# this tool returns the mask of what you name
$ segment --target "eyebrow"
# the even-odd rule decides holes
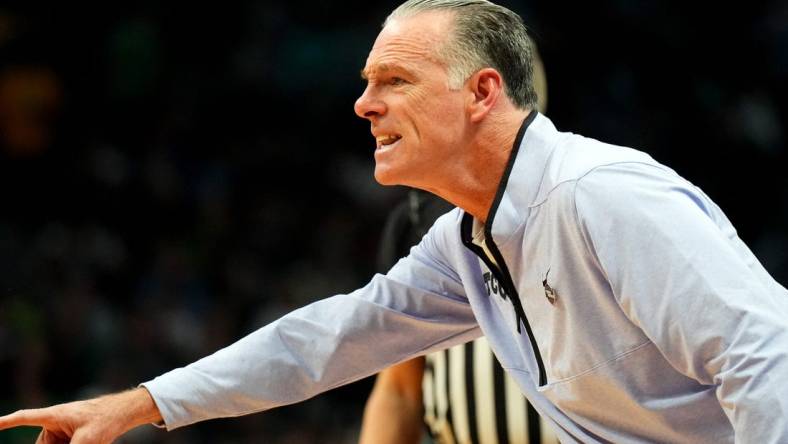
[[[414,75],[412,71],[401,66],[397,65],[391,65],[383,63],[373,67],[370,71],[376,71],[379,73],[383,73],[393,71],[399,71],[412,76]],[[369,75],[367,69],[365,68],[360,71],[360,75],[363,80],[368,80]]]

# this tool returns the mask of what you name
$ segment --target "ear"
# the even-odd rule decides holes
[[[477,122],[483,119],[493,108],[504,92],[504,83],[501,74],[496,70],[492,68],[484,68],[476,73],[467,80],[466,86],[469,90],[469,102],[467,105],[467,111],[472,122]]]

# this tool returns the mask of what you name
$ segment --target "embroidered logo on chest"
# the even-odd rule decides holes
[[[550,304],[554,305],[559,294],[549,285],[548,280],[550,270],[549,268],[543,280],[542,284],[544,288],[545,295]]]

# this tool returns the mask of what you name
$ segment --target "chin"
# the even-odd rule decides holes
[[[384,185],[404,185],[402,182],[402,174],[397,174],[397,168],[391,168],[391,165],[384,162],[375,162],[375,179],[379,184]]]
[[[387,186],[402,186],[427,190],[425,179],[424,177],[416,177],[412,174],[403,174],[402,170],[382,168],[378,166],[376,166],[374,174],[375,179],[380,185]],[[411,173],[411,170],[406,172]]]
[[[400,185],[400,183],[395,179],[396,175],[391,174],[391,171],[381,171],[381,169],[376,167],[374,175],[376,181],[380,184],[385,186]]]

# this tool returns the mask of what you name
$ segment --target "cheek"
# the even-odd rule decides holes
[[[448,91],[434,86],[433,88],[414,88],[405,93],[406,100],[403,101],[403,117],[407,118],[409,125],[414,132],[417,140],[430,146],[432,151],[437,152],[442,151],[443,145],[453,145],[461,133],[464,105],[459,91]]]
[[[422,125],[426,125],[425,131],[429,131],[433,135],[440,138],[442,142],[451,143],[457,137],[463,122],[464,108],[461,102],[453,96],[439,98],[437,97],[429,98],[424,103],[420,113],[423,118]]]
[[[412,90],[407,93],[407,98],[406,102],[411,112],[415,114],[414,117],[416,118],[424,113],[429,111],[429,95],[422,90]]]

